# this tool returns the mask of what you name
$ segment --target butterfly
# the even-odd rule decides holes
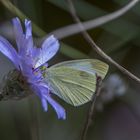
[[[96,88],[96,84],[97,80],[96,79],[96,75],[97,75],[103,79],[105,79],[104,78],[108,71],[109,65],[99,60],[95,59],[81,59],[79,60],[65,61],[54,65],[50,67],[45,69],[44,74],[44,81],[48,86],[51,92],[58,96],[66,102],[74,106],[79,106],[91,100],[93,95],[95,92]]]

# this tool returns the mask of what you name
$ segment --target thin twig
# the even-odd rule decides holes
[[[53,34],[59,39],[60,39],[76,34],[85,30],[92,29],[100,26],[117,18],[123,15],[134,6],[135,6],[136,3],[140,1],[138,0],[131,0],[130,2],[120,9],[116,11],[101,17],[94,19],[88,21],[82,22],[82,26],[85,28],[81,28],[77,23],[75,24],[60,28],[50,33]]]
[[[84,27],[81,22],[79,18],[76,13],[74,6],[71,0],[67,0],[69,3],[71,13],[74,19],[78,24],[81,29],[83,30],[82,33],[82,34],[85,39],[94,50],[103,58],[108,62],[115,66],[116,67],[123,73],[132,79],[138,82],[139,83],[140,83],[140,79],[136,76],[120,65],[109,56],[102,50],[101,50],[99,46],[96,45],[96,44],[91,37],[86,31],[84,28]]]
[[[95,103],[98,95],[99,95],[101,87],[102,80],[101,77],[100,78],[97,74],[96,76],[96,82],[97,80],[96,86],[96,90],[94,94],[93,95],[92,101],[88,112],[87,119],[84,126],[81,137],[81,140],[86,140],[87,133],[90,125],[91,125],[94,114]]]

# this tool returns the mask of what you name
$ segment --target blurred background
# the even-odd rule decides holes
[[[90,102],[77,108],[71,106],[56,97],[56,100],[66,109],[67,115],[67,120],[58,120],[54,111],[50,106],[48,112],[43,112],[40,101],[35,95],[18,101],[4,101],[0,102],[0,140],[52,140],[76,140],[80,139],[81,134],[87,115]],[[87,135],[87,140],[140,140],[140,85],[124,75],[114,67],[111,64],[109,71],[103,83],[103,87],[96,103],[96,110],[94,116],[93,123],[89,128]],[[69,12],[69,6],[65,0],[0,0],[0,35],[6,37],[11,43],[15,44],[11,21],[13,17],[17,16],[24,20],[25,16],[32,20],[34,37],[35,42],[38,43],[44,35],[54,30],[74,23],[74,22]],[[110,56],[120,64],[136,75],[140,77],[140,2],[133,8],[121,17],[95,29],[88,30],[90,34],[96,43]],[[50,65],[63,61],[68,60],[84,58],[97,58],[104,61],[101,57],[95,53],[83,38],[81,34],[78,34],[61,40],[61,48],[58,54],[50,61]],[[115,11],[129,2],[128,0],[74,0],[74,4],[79,17],[83,21],[85,21],[96,18]],[[0,76],[1,82],[4,75],[14,68],[11,62],[0,53]]]

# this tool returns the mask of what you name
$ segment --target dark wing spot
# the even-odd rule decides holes
[[[85,78],[89,77],[89,74],[83,71],[80,71],[79,75],[83,78]]]

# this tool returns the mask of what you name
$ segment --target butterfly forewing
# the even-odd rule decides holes
[[[46,74],[46,78],[44,79],[47,83],[52,92],[57,95],[61,98],[68,103],[72,105],[77,106],[81,105],[89,101],[92,97],[95,91],[96,82],[96,78],[95,74],[88,73],[88,72],[76,69],[71,67],[65,66],[58,66],[60,67],[55,66],[57,67],[52,67],[47,70]]]
[[[109,66],[105,63],[99,60],[95,59],[81,59],[79,60],[65,61],[52,66],[53,67],[58,67],[65,66],[80,70],[88,72],[92,74],[97,74],[97,75],[102,77],[103,80],[108,70]]]

